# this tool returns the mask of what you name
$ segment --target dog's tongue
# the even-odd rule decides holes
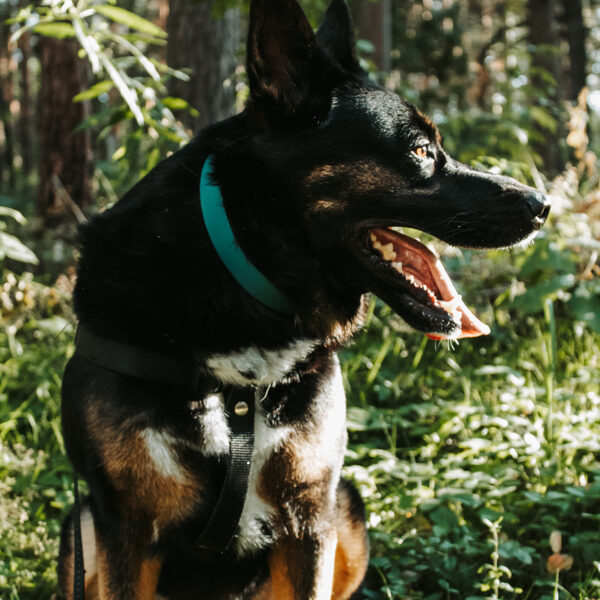
[[[417,282],[426,286],[431,290],[443,308],[452,314],[460,313],[461,333],[457,336],[447,336],[443,334],[435,333],[426,334],[430,339],[437,340],[447,339],[450,337],[458,339],[486,335],[490,333],[489,327],[478,319],[465,304],[440,260],[431,250],[417,240],[388,229],[377,229],[375,233],[377,238],[383,245],[392,243],[396,255],[395,262],[402,262],[402,272],[406,275],[412,275]]]

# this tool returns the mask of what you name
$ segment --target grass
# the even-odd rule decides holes
[[[600,597],[600,335],[586,319],[589,309],[586,293],[597,281],[578,280],[579,264],[588,258],[560,245],[558,234],[552,228],[546,238],[522,254],[458,254],[446,260],[466,297],[492,329],[492,335],[450,348],[411,331],[382,303],[372,303],[368,326],[341,355],[349,400],[350,443],[344,473],[358,484],[367,505],[373,557],[363,593],[364,599],[476,600],[480,599],[589,600]],[[68,295],[6,272],[0,294],[0,540],[0,597],[15,600],[49,599],[56,589],[55,563],[61,519],[72,502],[72,471],[64,455],[59,413],[61,373],[74,345]],[[548,572],[549,536],[557,530],[563,535],[561,552],[575,559],[570,570]],[[548,287],[548,264],[563,277],[561,285]],[[570,301],[582,288],[577,305]]]
[[[497,327],[489,339],[464,342],[454,350],[402,332],[402,326],[383,308],[374,312],[369,329],[344,358],[350,383],[350,447],[346,471],[360,486],[369,508],[374,556],[366,593],[368,598],[495,598],[493,579],[502,598],[553,598],[554,577],[545,570],[551,551],[547,540],[554,529],[562,532],[566,551],[576,558],[572,571],[561,574],[561,598],[594,598],[600,594],[600,513],[600,397],[597,384],[600,361],[598,335],[585,330],[578,336],[569,320],[554,319],[549,323],[541,316],[521,325],[522,331]],[[376,338],[394,339],[383,358]],[[556,329],[556,362],[551,361],[552,330]]]

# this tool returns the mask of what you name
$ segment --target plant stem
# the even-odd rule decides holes
[[[545,379],[548,408],[547,423],[547,439],[552,444],[554,440],[553,427],[554,399],[554,383],[556,374],[557,352],[557,344],[556,323],[553,302],[551,299],[546,299],[544,306],[544,313],[549,331],[549,339],[547,343],[547,355],[546,374]]]

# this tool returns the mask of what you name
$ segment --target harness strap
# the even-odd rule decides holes
[[[223,391],[230,432],[229,453],[227,457],[225,478],[216,503],[205,527],[197,540],[198,547],[215,558],[228,550],[235,536],[246,498],[254,445],[254,419],[257,388],[227,386],[224,390],[222,385],[216,378],[180,359],[100,337],[85,326],[80,324],[76,335],[76,352],[88,360],[113,372],[144,380],[184,387],[205,395]],[[84,600],[85,571],[81,535],[81,512],[78,487],[77,472],[75,476],[74,536],[74,600]]]
[[[79,354],[90,361],[111,371],[141,379],[190,388],[196,390],[201,380],[210,380],[213,385],[218,381],[207,374],[203,374],[199,369],[188,363],[182,358],[162,354],[105,338],[96,334],[87,327],[80,324],[77,329],[76,340],[76,349]]]
[[[203,532],[197,540],[196,545],[202,550],[221,554],[227,550],[233,540],[242,512],[247,492],[254,442],[255,389],[250,388],[232,388],[226,400],[226,407],[231,432],[227,471],[222,489],[212,514]]]

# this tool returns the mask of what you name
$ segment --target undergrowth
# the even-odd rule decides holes
[[[578,173],[568,172],[556,184],[563,198],[554,211],[555,217],[535,245],[521,252],[472,253],[451,251],[444,259],[466,299],[493,329],[488,337],[463,342],[452,348],[411,331],[383,303],[372,302],[367,327],[341,355],[349,400],[350,441],[344,474],[357,484],[366,503],[372,550],[371,565],[362,594],[364,599],[477,600],[483,599],[590,600],[600,597],[600,296],[597,221],[585,211],[600,204],[596,191],[579,197]],[[74,321],[69,309],[72,280],[64,275],[54,287],[41,286],[29,274],[15,275],[4,265],[0,306],[0,597],[12,600],[48,599],[56,590],[55,565],[61,519],[72,502],[72,471],[64,455],[59,413],[61,375],[67,359],[73,351]],[[559,532],[562,542],[557,553],[548,540]]]

